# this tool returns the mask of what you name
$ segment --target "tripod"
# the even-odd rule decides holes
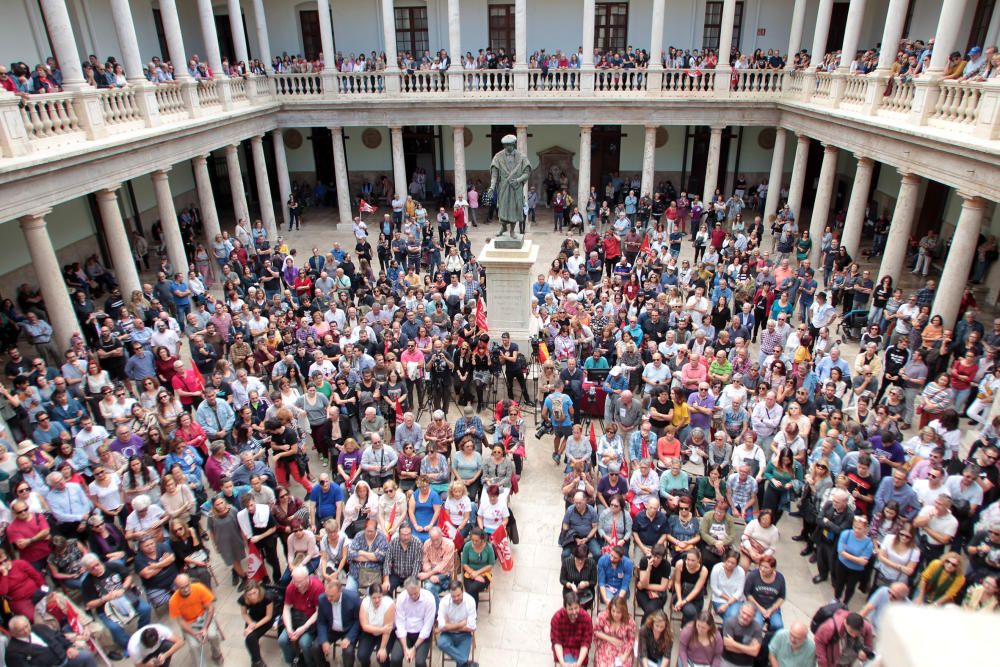
[[[530,411],[533,417],[535,426],[537,427],[542,407],[541,403],[538,399],[538,383],[541,372],[541,364],[536,352],[532,349],[525,374],[527,384],[533,396],[532,405],[528,406],[522,405],[522,412]]]

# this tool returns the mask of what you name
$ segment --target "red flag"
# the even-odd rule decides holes
[[[639,250],[640,254],[648,253],[650,249],[650,239],[648,235],[644,236],[644,237]]]
[[[596,452],[597,450],[597,438],[595,429],[593,421],[591,422],[589,432],[589,440],[593,451]]]
[[[545,363],[549,359],[550,355],[548,349],[547,343],[544,341],[539,341],[539,347],[538,356],[541,363]]]
[[[444,537],[451,540],[454,543],[456,552],[460,552],[464,544],[464,539],[458,531],[456,526],[451,522],[450,514],[444,507],[439,513],[438,526],[441,530]]]
[[[263,559],[255,543],[248,541],[247,575],[249,580],[263,581],[267,574]]]
[[[396,419],[397,423],[402,423],[404,416],[404,412],[402,408],[401,401],[401,397],[397,397],[395,403],[395,411]]]
[[[386,527],[385,531],[387,536],[391,535],[391,529],[395,519],[397,512],[398,505],[394,501],[392,508]]]
[[[192,363],[191,367],[193,372],[199,383],[199,387],[194,391],[197,391],[204,388],[205,384],[203,375],[198,367],[197,367],[192,360]]]
[[[476,328],[483,332],[489,331],[487,319],[486,306],[482,296],[479,296],[477,300],[477,309],[475,319]]]
[[[359,208],[361,213],[374,213],[378,210],[376,207],[366,201],[362,199]]]
[[[492,545],[497,559],[500,563],[503,570],[508,571],[512,570],[514,566],[514,560],[510,543],[505,526],[501,524],[491,536],[490,541]]]

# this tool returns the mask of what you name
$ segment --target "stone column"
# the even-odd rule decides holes
[[[849,8],[841,52],[841,58],[837,69],[844,73],[848,72],[857,50],[865,11],[866,0],[850,0]]]
[[[877,70],[886,71],[890,69],[895,61],[898,45],[902,37],[908,7],[910,0],[889,0],[885,24],[881,41],[882,47],[880,52]]]
[[[396,193],[405,199],[408,193],[408,184],[406,172],[402,133],[402,128],[398,126],[390,126],[391,147],[394,181],[394,186]]]
[[[826,143],[810,224],[810,237],[812,241],[811,259],[813,268],[818,266],[820,255],[820,241],[829,217],[836,174],[838,150],[835,146]]]
[[[321,44],[323,51],[324,64],[324,69],[329,69],[335,67],[335,50],[334,46],[332,22],[330,10],[330,0],[318,0],[317,4],[318,8],[320,32],[321,34]]]
[[[528,130],[526,125],[517,125],[515,126],[517,141],[517,149],[523,154],[527,156],[528,154]]]
[[[258,48],[260,52],[259,57],[263,64],[265,72],[272,73],[271,61],[272,55],[270,48],[266,17],[263,0],[253,0],[256,32],[257,32]]]
[[[928,73],[942,72],[947,64],[949,54],[956,49],[960,29],[966,15],[968,0],[941,0],[941,10],[936,30],[934,48]]]
[[[198,0],[199,14],[203,38],[205,45],[205,56],[214,78],[219,78],[227,76],[222,69],[222,60],[212,0]]]
[[[180,273],[186,277],[189,267],[177,218],[172,194],[170,188],[168,172],[170,168],[154,171],[151,175],[153,183],[156,200],[168,256],[175,273]]]
[[[588,67],[593,67],[594,63],[593,56],[595,40],[595,0],[583,0],[582,31],[581,45],[583,51],[581,55],[581,68]]]
[[[649,56],[650,60],[648,65],[649,69],[662,69],[662,53],[663,49],[662,44],[664,28],[665,6],[665,0],[653,0],[651,35]]]
[[[833,0],[819,0],[815,30],[812,47],[810,54],[811,59],[810,63],[813,68],[821,61],[825,55],[828,36],[832,14],[833,4]]]
[[[527,34],[527,0],[515,0],[515,58],[514,69],[526,70],[528,65],[528,60],[526,40]]]
[[[61,353],[69,347],[69,343],[74,334],[82,336],[81,328],[75,315],[70,296],[62,277],[61,265],[57,256],[46,227],[45,216],[52,211],[48,208],[22,216],[19,220],[34,271],[39,278],[48,278],[38,280],[49,316],[49,323],[53,329],[53,341]]]
[[[447,6],[448,16],[448,25],[449,47],[452,62],[451,66],[460,70],[462,69],[462,60],[463,56],[461,44],[461,23],[460,0],[448,0]]]
[[[334,164],[334,172],[337,195],[339,222],[343,225],[350,225],[353,220],[352,205],[350,187],[344,145],[343,131],[341,127],[331,127]]]
[[[65,0],[41,0],[40,4],[45,18],[45,24],[54,54],[59,64],[63,77],[63,88],[68,91],[73,91],[88,88],[82,73],[81,60]],[[41,223],[44,232],[44,219]]]
[[[129,238],[129,233],[124,224],[118,202],[117,187],[100,190],[95,193],[100,213],[101,220],[116,277],[120,286],[122,295],[127,300],[134,291],[141,290],[141,284],[132,254]]]
[[[711,127],[710,141],[708,153],[704,186],[702,200],[706,206],[713,200],[712,197],[717,187],[718,179],[719,175],[722,132],[724,127]]]
[[[225,155],[227,166],[227,170],[233,202],[235,220],[245,219],[251,223],[242,173],[239,160],[239,143],[225,146]]]
[[[260,207],[261,219],[269,236],[277,238],[277,230],[273,204],[263,145],[263,135],[252,136],[250,142],[255,175],[257,195]]]
[[[798,134],[795,154],[793,164],[787,204],[797,221],[802,219],[801,205],[803,196],[808,156],[811,140],[807,135]]]
[[[165,34],[170,60],[174,65],[174,74],[175,80],[187,80],[191,78],[187,68],[188,63],[187,54],[184,44],[175,0],[160,0],[159,5],[162,23]]]
[[[807,0],[795,0],[792,14],[788,48],[786,56],[786,69],[792,68],[792,58],[801,48],[802,37],[803,31]]]
[[[280,128],[272,130],[272,143],[274,151],[275,165],[279,188],[279,194],[281,199],[280,208],[282,211],[282,219],[286,225],[289,221],[289,214],[286,203],[291,193],[291,187],[288,169],[282,130]]]
[[[772,154],[772,160],[768,182],[768,186],[763,215],[763,220],[765,224],[765,229],[769,229],[767,222],[771,215],[775,215],[780,202],[783,177],[783,169],[787,138],[787,131],[782,128],[776,128],[775,141]]]
[[[122,64],[129,84],[146,81],[143,72],[143,64],[140,54],[133,18],[130,7],[129,0],[111,0],[112,16],[122,56]]]
[[[585,211],[591,185],[591,141],[592,125],[580,125],[580,144],[578,160],[578,186],[576,202],[582,213]]]
[[[736,0],[724,0],[720,36],[717,69],[728,70],[730,65],[730,58],[732,47],[732,40],[734,25],[736,4]]]
[[[197,155],[192,160],[196,186],[202,217],[205,239],[210,245],[215,239],[216,235],[221,234],[221,229],[208,167],[208,161],[209,155]]]
[[[391,94],[399,93],[401,88],[397,49],[395,26],[394,0],[381,0],[383,27],[384,49],[386,56],[385,83],[386,91]]]
[[[978,197],[958,192],[963,200],[960,216],[955,229],[933,305],[931,313],[941,315],[945,327],[954,326],[964,290],[968,283],[969,275],[975,258],[977,242],[983,219],[985,201]]]
[[[859,257],[860,249],[860,242],[873,173],[874,161],[867,156],[857,155],[858,161],[841,240],[841,245],[847,248],[849,254],[853,257]]]
[[[453,126],[453,156],[454,186],[456,194],[460,193],[465,194],[467,190],[466,165],[464,138],[464,126]]]
[[[655,182],[655,150],[656,134],[658,126],[654,125],[647,125],[645,128],[643,154],[640,197],[648,194],[651,198]]]
[[[229,19],[235,53],[236,61],[246,63],[249,59],[246,34],[244,30],[242,11],[240,3],[240,0],[228,0]],[[230,65],[234,65],[238,63],[230,63]]]
[[[885,249],[880,266],[878,276],[891,275],[897,283],[903,272],[908,243],[916,209],[920,183],[920,177],[913,174],[902,172],[902,179],[891,222]]]

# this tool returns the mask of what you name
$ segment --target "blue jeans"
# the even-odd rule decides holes
[[[723,621],[737,615],[741,605],[737,602],[731,603],[724,612],[720,611],[722,604],[713,601],[711,603],[713,610],[723,618]]]
[[[308,667],[315,667],[315,658],[313,648],[315,641],[315,637],[311,630],[301,636],[298,641],[299,650],[303,655],[305,663]],[[293,652],[293,647],[287,629],[283,629],[279,637],[278,642],[286,664],[291,664],[295,656]]]
[[[451,581],[451,577],[447,575],[438,575],[439,582],[435,583],[428,579],[423,582],[423,587],[432,592],[437,600],[441,592],[446,590],[449,588]]]
[[[772,613],[770,617],[769,627],[769,631],[774,632],[784,628],[783,621],[780,607]],[[755,621],[763,627],[764,621],[765,620],[763,614],[756,610],[755,615]],[[750,604],[748,601],[743,604]]]
[[[601,546],[596,538],[594,538],[588,541],[587,546],[591,555],[595,561],[599,560],[601,556]],[[572,555],[573,548],[575,547],[575,542],[574,545],[568,548],[564,548],[562,554],[563,559],[567,558]]]
[[[472,638],[472,634],[467,632],[441,632],[438,638],[438,647],[445,654],[455,660],[458,665],[468,662],[471,654]]]
[[[103,611],[103,607],[99,607],[98,616],[108,629],[112,636],[115,642],[121,649],[126,650],[130,637],[122,627],[108,617]],[[149,624],[151,618],[152,610],[146,599],[140,598],[134,606],[138,616],[138,627],[142,628]]]

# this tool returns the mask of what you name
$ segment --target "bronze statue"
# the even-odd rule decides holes
[[[515,135],[505,135],[501,142],[504,148],[493,157],[491,164],[491,182],[486,194],[487,199],[495,201],[501,228],[498,244],[510,247],[520,247],[522,238],[515,236],[517,226],[524,219],[524,186],[531,172],[531,166],[526,156],[517,150],[516,145],[517,141]],[[510,242],[515,241],[516,245]]]

